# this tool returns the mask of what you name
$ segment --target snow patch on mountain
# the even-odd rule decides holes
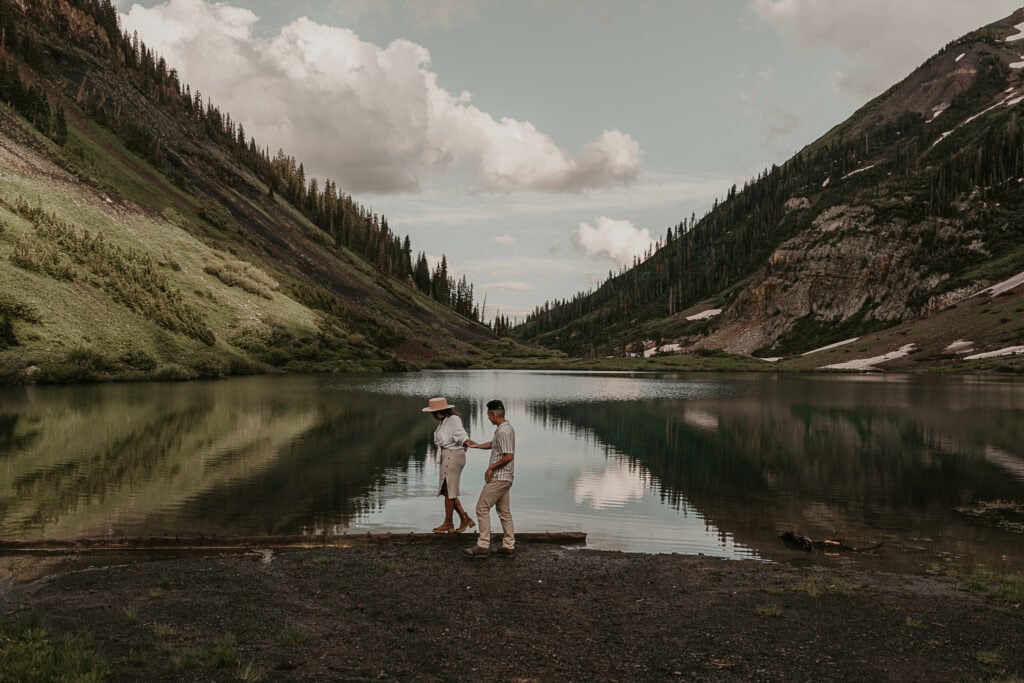
[[[914,349],[915,344],[911,343],[903,346],[899,349],[886,354],[869,358],[849,361],[842,363],[834,364],[823,366],[818,369],[849,370],[876,370],[876,365],[907,356]]]
[[[699,313],[686,317],[686,320],[691,321],[702,320],[712,318],[722,313],[722,309],[718,308],[713,309],[708,309]]]
[[[877,164],[871,164],[866,166],[856,169],[850,172],[843,176],[844,180],[852,176],[863,172],[872,168]]]
[[[960,340],[958,339],[948,345],[944,350],[945,352],[950,353],[962,354],[969,353],[974,350],[974,345],[972,341],[966,340]]]
[[[1015,355],[1024,354],[1024,345],[1018,346],[1006,347],[1002,349],[965,356],[963,360],[971,360],[991,358]]]
[[[1004,292],[1009,291],[1024,283],[1024,271],[1005,280],[980,291],[973,296],[984,294],[988,294],[991,298]]]
[[[1018,32],[1016,34],[1009,36],[1005,39],[1005,42],[1014,42],[1019,40],[1024,39],[1024,23],[1014,25]]]
[[[800,355],[805,356],[824,351],[840,347],[857,341],[861,337],[856,337],[817,348],[806,352]]]

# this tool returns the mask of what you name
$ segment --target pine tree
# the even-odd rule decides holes
[[[62,146],[67,142],[68,134],[65,112],[63,105],[58,105],[53,126],[53,136],[56,143]]]

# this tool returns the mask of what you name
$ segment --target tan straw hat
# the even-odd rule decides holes
[[[423,412],[435,412],[447,409],[452,409],[455,407],[448,404],[446,397],[437,397],[429,399],[428,407],[422,409]]]

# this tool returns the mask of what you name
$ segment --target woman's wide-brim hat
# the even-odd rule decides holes
[[[429,399],[428,407],[422,409],[422,412],[435,412],[448,409],[454,409],[454,406],[448,404],[446,397],[437,397]]]

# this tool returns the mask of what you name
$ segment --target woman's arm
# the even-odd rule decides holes
[[[469,435],[464,426],[459,416],[453,415],[449,420],[451,423],[451,439],[460,447],[465,447],[469,439]]]

